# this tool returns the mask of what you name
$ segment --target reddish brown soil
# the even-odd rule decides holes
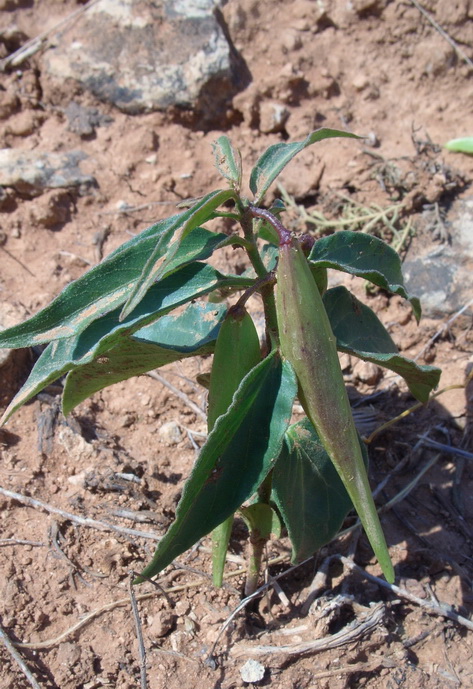
[[[374,136],[378,149],[347,140],[328,142],[303,154],[284,174],[285,189],[310,208],[316,199],[328,213],[334,191],[352,195],[357,201],[387,206],[393,198],[404,198],[421,243],[438,241],[419,216],[422,204],[439,202],[442,209],[456,194],[466,194],[473,175],[473,159],[444,152],[431,146],[471,132],[472,71],[410,1],[331,1],[335,25],[313,30],[305,17],[309,0],[233,0],[222,9],[231,37],[253,76],[251,85],[236,97],[224,130],[241,150],[247,173],[263,149],[285,136],[296,141],[318,126],[345,127]],[[171,114],[126,115],[65,84],[59,91],[41,71],[41,55],[35,55],[17,72],[2,74],[0,146],[53,151],[80,149],[88,153],[81,169],[95,176],[100,186],[93,195],[81,196],[57,190],[29,200],[13,193],[2,214],[0,297],[23,313],[33,314],[100,257],[98,235],[105,229],[104,255],[155,220],[166,216],[180,199],[203,194],[221,184],[212,163],[211,144],[223,130],[206,131],[174,121]],[[145,376],[108,389],[83,404],[66,420],[58,412],[58,398],[50,391],[18,412],[0,434],[0,486],[72,513],[162,535],[172,519],[182,486],[196,455],[189,431],[204,433],[205,422],[159,382]],[[128,589],[129,570],[139,570],[152,554],[153,541],[88,528],[1,495],[0,623],[12,640],[32,644],[21,652],[41,687],[67,689],[139,686],[140,660]],[[315,573],[327,554],[352,550],[356,561],[375,575],[380,573],[365,539],[341,538],[313,560],[279,581],[290,602],[287,608],[273,591],[249,612],[238,615],[219,643],[217,670],[204,662],[222,624],[241,599],[245,547],[245,529],[238,523],[232,542],[231,576],[222,590],[212,588],[207,540],[164,572],[158,590],[145,583],[136,593],[151,593],[139,606],[150,689],[230,688],[244,686],[239,671],[253,646],[298,644],[340,631],[360,609],[344,605],[327,624],[302,609]],[[383,623],[360,639],[334,650],[288,656],[281,652],[257,657],[267,670],[261,686],[311,688],[426,689],[473,686],[473,637],[471,631],[399,599],[355,574],[344,573],[334,561],[328,582],[335,592],[354,596],[359,605],[385,601]],[[468,617],[472,610],[473,550],[473,468],[443,454],[406,499],[382,517],[400,584],[423,599],[438,598]],[[378,502],[388,501],[411,481],[433,455],[430,450],[412,451],[420,434],[440,428],[432,437],[468,448],[469,432],[465,389],[449,391],[375,439],[371,453],[373,486],[392,474]],[[366,297],[407,356],[416,356],[444,324],[441,320],[424,319],[418,328],[401,301],[377,294]],[[444,332],[420,359],[444,369],[440,387],[463,382],[472,354],[471,323],[466,316]],[[30,38],[78,6],[71,0],[43,0],[1,13],[0,29],[14,24]],[[473,4],[467,0],[423,2],[443,28],[473,57]],[[403,387],[390,387],[387,375],[374,387],[359,381],[356,368],[346,370],[359,393],[386,392],[372,403],[380,424],[414,404]],[[88,141],[69,131],[62,110],[72,98],[114,117]],[[204,409],[203,390],[189,382],[197,372],[210,370],[209,358],[171,366],[164,375]],[[22,689],[29,685],[8,652],[0,645],[0,687]],[[265,110],[271,102],[284,103],[291,113],[283,133],[263,134]],[[32,362],[28,354],[4,372],[3,401],[20,385]],[[289,543],[285,539],[270,542],[267,558],[282,557],[269,571],[273,576],[289,567]],[[181,441],[168,446],[159,429],[169,420],[181,424]],[[150,523],[136,523],[112,515],[118,509],[149,515]],[[75,631],[67,632],[87,614],[122,598]],[[235,266],[242,258],[229,251],[224,260]],[[120,200],[140,210],[117,211]],[[55,221],[48,220],[50,207],[61,208]]]

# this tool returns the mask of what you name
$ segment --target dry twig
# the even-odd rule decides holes
[[[473,631],[473,621],[470,620],[459,614],[448,604],[439,602],[438,604],[434,602],[425,600],[418,597],[404,589],[388,582],[365,571],[350,559],[343,556],[337,556],[343,564],[349,570],[357,572],[369,580],[390,591],[397,596],[416,604],[431,614],[449,619]]]
[[[324,651],[342,646],[357,640],[380,625],[384,616],[385,608],[383,603],[379,603],[361,614],[358,619],[337,633],[323,638],[310,641],[282,646],[266,646],[262,645],[254,646],[243,645],[232,648],[232,655],[237,656],[245,655],[282,654],[291,656]]]
[[[9,67],[18,67],[27,59],[46,46],[46,42],[48,38],[58,32],[71,22],[89,9],[100,0],[90,0],[87,4],[83,6],[71,13],[51,28],[43,32],[36,37],[28,41],[16,51],[7,57],[0,61],[0,72],[4,72]]]
[[[417,0],[411,0],[411,2],[426,18],[439,33],[453,48],[459,57],[464,60],[469,67],[473,70],[473,62],[458,45],[436,21],[424,8]]]
[[[444,332],[448,331],[450,327],[458,317],[462,315],[469,307],[473,305],[473,299],[471,299],[446,321],[427,342],[413,359],[416,362]]]
[[[147,689],[148,684],[147,681],[146,658],[146,650],[144,644],[142,629],[136,598],[133,588],[133,579],[136,577],[132,571],[129,577],[128,587],[132,610],[134,618],[138,643],[140,662],[140,683],[141,689]]]
[[[28,680],[33,689],[41,689],[40,685],[32,674],[25,662],[22,656],[15,647],[1,625],[0,626],[0,639],[11,656],[20,668],[23,673]]]
[[[40,547],[39,546],[45,547],[48,545],[43,542],[38,542],[21,539],[9,538],[4,539],[0,539],[0,546],[17,545],[24,545]]]
[[[168,381],[161,375],[155,372],[151,371],[147,375],[158,381],[170,390],[200,417],[207,421],[207,417],[204,411],[193,402],[186,394],[181,391]]]
[[[6,497],[31,507],[45,511],[51,514],[56,514],[67,520],[77,524],[102,531],[111,531],[134,537],[144,538],[157,541],[161,538],[158,534],[150,532],[143,532],[125,527],[121,527],[89,518],[85,518],[62,510],[41,501],[0,487],[0,493]]]

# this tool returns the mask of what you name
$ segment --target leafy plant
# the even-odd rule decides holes
[[[456,152],[461,152],[467,154],[473,154],[473,136],[454,139],[452,139],[445,144],[445,148],[451,151]]]
[[[397,252],[378,238],[354,231],[341,231],[316,241],[299,241],[280,222],[285,205],[276,201],[269,210],[260,207],[268,189],[291,159],[308,146],[331,137],[355,137],[347,132],[320,128],[301,142],[273,144],[258,160],[250,175],[251,200],[241,194],[242,176],[241,158],[224,135],[213,145],[217,166],[228,186],[193,201],[190,207],[144,230],[66,288],[49,306],[23,323],[0,333],[0,347],[25,347],[47,343],[30,376],[4,413],[2,422],[51,382],[66,375],[62,402],[65,415],[91,394],[115,383],[185,357],[215,352],[209,386],[208,437],[184,486],[174,523],[160,542],[153,558],[135,582],[154,576],[205,535],[213,531],[214,581],[220,585],[233,517],[238,509],[249,526],[252,549],[247,591],[256,587],[262,552],[269,535],[286,525],[292,544],[294,562],[306,557],[334,537],[354,504],[387,580],[393,581],[394,574],[368,483],[366,450],[356,432],[338,360],[337,349],[385,367],[404,377],[413,396],[425,403],[441,372],[430,366],[421,366],[403,357],[375,313],[343,287],[327,288],[327,268],[348,272],[409,300],[418,321],[421,312],[418,300],[406,293]],[[220,249],[229,245],[243,247],[252,266],[243,276],[220,272],[205,261]],[[266,340],[262,348],[245,303],[257,291],[261,296],[265,312]],[[203,227],[214,218],[231,218],[242,230],[229,236]],[[292,408],[297,395],[307,416],[291,426]],[[210,298],[222,292],[239,295],[231,308]]]

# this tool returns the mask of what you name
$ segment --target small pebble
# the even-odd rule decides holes
[[[258,682],[262,680],[265,674],[265,668],[262,664],[255,660],[249,659],[240,669],[240,674],[243,681],[247,683],[253,683]]]
[[[175,624],[175,615],[169,611],[165,610],[157,613],[154,617],[148,628],[148,631],[151,636],[159,637],[160,638],[165,636],[172,628]]]
[[[382,376],[382,372],[380,368],[374,364],[370,362],[360,361],[357,365],[355,371],[356,378],[362,382],[370,386],[375,386]]]
[[[162,440],[168,445],[177,445],[181,440],[182,436],[180,428],[178,424],[174,420],[169,422],[165,423],[159,428],[158,433]]]

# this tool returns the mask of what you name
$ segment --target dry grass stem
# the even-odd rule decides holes
[[[32,674],[22,656],[15,647],[15,646],[1,625],[0,626],[0,639],[3,643],[7,651],[19,667],[27,679],[33,689],[41,689],[40,685]]]
[[[28,41],[17,50],[7,57],[0,61],[0,72],[4,72],[9,67],[17,67],[34,54],[46,46],[46,42],[48,38],[57,33],[78,17],[89,9],[100,0],[90,0],[87,4],[79,8],[71,13],[49,29],[43,32],[36,37]]]
[[[41,501],[0,487],[0,493],[6,497],[33,508],[42,510],[52,514],[56,514],[67,520],[85,527],[93,528],[102,531],[110,531],[133,537],[144,538],[157,541],[161,538],[158,534],[150,532],[144,532],[103,522],[89,518],[85,518],[62,510]]]
[[[129,576],[128,587],[132,610],[135,623],[136,632],[138,643],[140,666],[140,689],[147,689],[148,685],[147,679],[146,660],[146,651],[144,643],[141,622],[138,609],[137,602],[133,587],[134,572],[131,572]]]
[[[397,596],[416,604],[431,614],[449,619],[473,631],[473,621],[470,620],[459,614],[447,603],[437,603],[419,598],[405,589],[389,583],[385,580],[368,573],[362,568],[357,565],[350,559],[343,556],[336,556],[348,570],[357,572],[369,580],[390,591]]]
[[[207,421],[207,416],[205,412],[197,405],[185,394],[164,378],[161,374],[152,371],[147,373],[148,376],[159,382],[170,390],[189,407],[189,408],[206,421]]]
[[[424,8],[417,0],[411,0],[411,2],[426,18],[438,32],[452,47],[460,58],[473,70],[473,62],[453,39],[449,35]]]
[[[351,643],[359,639],[369,632],[380,626],[384,618],[385,608],[383,603],[378,603],[359,616],[358,619],[339,632],[327,637],[306,642],[281,646],[269,646],[261,645],[255,646],[241,645],[235,646],[232,650],[232,655],[237,657],[249,655],[280,654],[291,656],[325,651]]]

